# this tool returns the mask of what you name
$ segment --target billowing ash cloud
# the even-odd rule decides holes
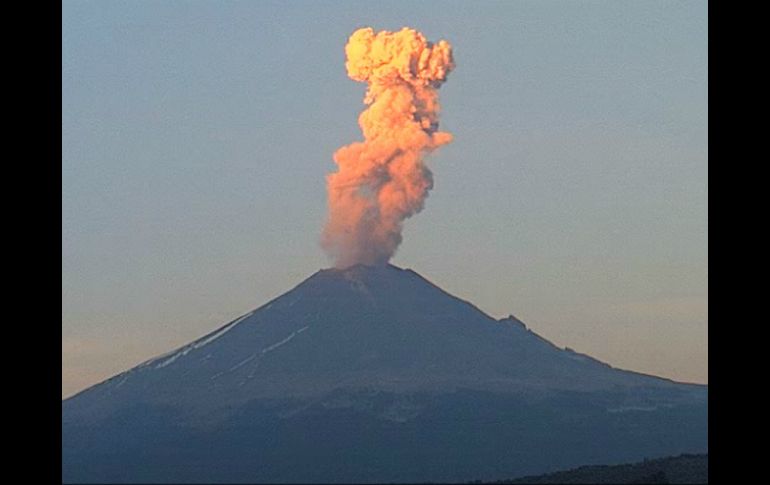
[[[352,34],[345,48],[347,59],[346,66],[349,78],[369,84],[364,102],[369,107],[358,117],[364,140],[340,148],[333,156],[339,170],[327,176],[329,215],[322,237],[322,246],[334,258],[336,266],[342,268],[358,263],[370,265],[385,263],[392,257],[401,241],[402,224],[405,219],[420,211],[433,184],[431,171],[424,165],[423,158],[438,147],[451,141],[453,135],[438,131],[438,89],[454,66],[450,45],[444,40],[432,45],[420,32],[405,27],[399,32],[382,31],[375,34],[372,28],[362,28]]]

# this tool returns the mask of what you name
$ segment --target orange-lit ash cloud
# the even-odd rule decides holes
[[[369,84],[364,102],[369,107],[358,117],[364,140],[340,148],[333,156],[339,170],[327,176],[329,217],[322,235],[322,246],[334,258],[336,266],[342,268],[358,263],[371,265],[385,263],[392,257],[401,241],[402,222],[422,209],[424,201],[433,185],[432,174],[422,161],[427,154],[452,140],[452,134],[438,131],[438,89],[454,66],[450,45],[444,40],[432,45],[420,32],[405,27],[399,32],[374,32],[372,28],[362,28],[352,34],[345,48],[347,58],[346,65],[349,78]]]

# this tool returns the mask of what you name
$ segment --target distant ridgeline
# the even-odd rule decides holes
[[[678,456],[643,461],[638,463],[609,466],[585,466],[571,470],[535,476],[529,476],[516,479],[486,483],[507,484],[616,484],[695,484],[708,483],[708,454],[683,454]],[[485,483],[478,481],[472,483]]]

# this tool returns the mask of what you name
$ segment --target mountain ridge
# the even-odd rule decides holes
[[[707,387],[618,369],[589,356],[558,347],[529,329],[517,317],[493,318],[469,302],[448,293],[411,269],[359,265],[344,269],[321,269],[283,294],[181,347],[153,358],[62,401],[64,467],[77,477],[73,464],[103,463],[107,478],[119,478],[127,451],[106,437],[109,433],[135,445],[136,457],[159,452],[157,442],[179,450],[177,475],[170,475],[170,481],[187,481],[192,459],[220,468],[223,450],[261,463],[265,469],[251,469],[243,475],[198,471],[212,480],[262,481],[411,481],[419,479],[504,477],[580,464],[575,455],[595,453],[609,463],[614,459],[634,459],[640,454],[702,451],[707,442],[705,422]],[[305,434],[311,428],[335,435],[336,453],[346,457],[356,450],[370,450],[372,455],[346,469],[331,468],[301,475],[264,445],[279,442],[280,454],[302,449],[305,457],[317,457],[320,451],[308,449]],[[522,461],[531,450],[522,449],[514,458],[499,456],[499,439],[527,439],[546,449],[560,448],[547,437],[559,429],[567,442],[582,436],[598,442],[579,452],[562,449],[551,465],[534,456]],[[477,456],[455,471],[443,469],[433,456],[435,466],[413,460],[444,448],[444,453]],[[375,457],[394,453],[382,443],[413,449],[414,456],[393,456],[393,470]],[[404,441],[449,440],[442,445],[404,445]],[[627,452],[615,449],[623,438],[635,442]],[[160,468],[148,471],[149,481],[162,481]],[[221,461],[197,454],[208,448]],[[117,462],[104,466],[104,450]],[[473,450],[462,440],[481,440]],[[476,431],[458,423],[476,423]],[[135,469],[127,481],[138,479]]]
[[[122,377],[136,369],[144,367],[165,359],[171,358],[186,351],[201,347],[221,336],[230,329],[255,313],[270,307],[278,300],[293,292],[315,278],[321,276],[339,276],[352,281],[357,281],[355,277],[369,271],[400,271],[417,278],[449,297],[457,300],[490,319],[502,323],[506,322],[519,325],[536,337],[560,351],[564,351],[590,360],[613,369],[631,373],[641,376],[664,380],[676,384],[699,386],[708,386],[704,384],[679,381],[669,378],[632,370],[619,368],[587,354],[576,351],[568,347],[562,348],[527,327],[526,324],[513,315],[498,319],[485,312],[471,302],[448,292],[410,268],[400,268],[391,264],[377,266],[371,265],[358,264],[342,269],[332,268],[320,269],[288,291],[268,301],[262,305],[187,343],[172,350],[150,358],[126,370],[104,380],[94,384],[62,400],[65,401],[73,398],[96,387]]]

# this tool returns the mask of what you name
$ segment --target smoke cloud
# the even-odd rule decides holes
[[[333,156],[339,170],[327,176],[329,216],[322,235],[321,245],[335,261],[335,266],[343,268],[359,263],[370,265],[387,263],[401,242],[403,220],[422,210],[427,193],[433,186],[432,174],[423,161],[427,154],[452,140],[452,134],[438,131],[438,89],[454,66],[450,44],[442,40],[433,45],[418,31],[405,27],[399,32],[382,31],[375,34],[372,28],[362,28],[352,34],[345,48],[347,73],[351,79],[369,84],[364,101],[368,108],[360,114],[358,121],[365,141],[352,143],[337,150]]]

